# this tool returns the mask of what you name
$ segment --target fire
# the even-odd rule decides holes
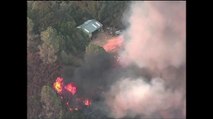
[[[89,99],[85,99],[84,102],[85,106],[90,106],[91,105],[91,101]]]
[[[57,93],[61,94],[63,89],[63,78],[59,77],[58,76],[54,84],[53,85],[54,89],[58,92]]]
[[[54,82],[53,86],[57,93],[61,95],[59,95],[62,101],[63,99],[65,102],[65,104],[70,112],[77,111],[81,109],[82,104],[88,107],[91,105],[91,100],[86,98],[87,99],[82,98],[75,94],[77,93],[77,86],[72,82],[65,85],[64,86],[64,81],[62,77],[57,77],[56,81]],[[68,93],[61,93],[65,91],[77,96],[72,96],[70,98],[70,95],[65,95]],[[72,98],[74,98],[74,102],[72,102]],[[80,104],[79,105],[75,105],[76,104]],[[73,105],[71,104],[75,104]],[[64,89],[66,90],[63,90]],[[72,107],[73,106],[75,107]]]
[[[77,91],[77,87],[73,84],[75,83],[70,83],[66,85],[65,88],[65,89],[71,93],[73,96]]]
[[[120,37],[115,37],[107,41],[107,43],[102,47],[104,48],[106,52],[113,52],[117,50],[122,44],[123,42],[123,38],[119,36]]]

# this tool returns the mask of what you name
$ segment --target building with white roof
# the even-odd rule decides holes
[[[89,35],[89,37],[91,37],[93,32],[97,31],[101,29],[103,25],[101,23],[94,19],[90,19],[92,20],[88,20],[81,25],[76,28],[79,28],[83,30],[83,31]]]

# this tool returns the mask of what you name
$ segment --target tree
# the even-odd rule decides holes
[[[28,16],[27,18],[27,32],[28,34],[32,33],[33,28],[34,24],[30,18]]]
[[[31,20],[28,16],[27,19],[27,51],[30,52],[34,52],[38,51],[37,45],[39,44],[39,38],[37,34],[35,34],[33,28],[34,30],[34,24],[32,20],[32,18]]]
[[[85,33],[80,30],[76,28],[73,31],[65,37],[64,41],[64,45],[62,47],[65,52],[70,53],[78,57],[82,57],[85,51],[85,49],[89,42],[89,38]]]
[[[63,115],[62,114],[62,108],[60,99],[56,94],[51,87],[45,85],[44,87],[43,85],[41,92],[41,96],[42,110],[43,110],[40,116],[40,118],[51,119],[61,119]]]
[[[53,47],[53,45],[45,43],[44,43],[39,47],[40,53],[39,51],[40,55],[40,56],[43,62],[49,64],[54,63],[57,59],[56,52],[57,52]]]
[[[36,33],[40,33],[39,32],[44,30],[45,29],[47,28],[44,28],[48,26],[45,26],[50,24],[47,24],[49,20],[45,19],[44,21],[45,16],[49,16],[48,17],[50,16],[48,15],[51,11],[51,2],[39,1],[31,1],[33,2],[28,2],[28,17],[29,17],[35,21],[35,29]]]
[[[50,65],[42,63],[38,53],[35,53],[31,51],[28,51],[27,56],[27,98],[28,96],[27,103],[27,116],[29,119],[33,119],[38,118],[38,116],[41,112],[41,108],[40,97],[42,86],[45,85],[49,84],[50,85],[55,81],[56,77],[60,76],[61,72],[60,68],[61,68],[59,64],[58,66],[58,62],[54,62],[56,63]]]
[[[89,19],[96,19],[102,23],[106,26],[115,26],[120,25],[121,14],[124,10],[125,7],[123,3],[115,2],[94,1],[92,2],[85,1],[81,2],[77,1],[28,1],[27,4],[27,69],[28,83],[27,87],[28,107],[28,118],[32,119],[37,118],[40,113],[46,109],[46,108],[41,109],[42,107],[40,100],[41,98],[41,93],[44,85],[52,85],[56,78],[62,74],[60,69],[61,65],[58,64],[62,62],[64,66],[71,65],[71,67],[75,67],[80,65],[91,64],[87,67],[93,66],[94,73],[97,73],[98,68],[96,68],[96,64],[104,64],[101,69],[106,70],[109,65],[110,60],[104,60],[109,57],[107,53],[101,47],[89,44],[90,40],[87,35],[80,30],[76,28],[76,27],[84,22]],[[92,56],[85,58],[84,56],[86,51],[86,55]],[[83,60],[85,62],[89,61],[89,63],[82,64]],[[91,54],[95,54],[94,58]],[[46,95],[44,92],[42,96]],[[43,104],[45,102],[43,98]],[[50,95],[50,100],[52,99]],[[74,118],[76,116],[71,116]],[[91,70],[90,68],[87,70]],[[100,54],[102,55],[95,55]]]
[[[41,58],[44,63],[49,64],[54,63],[57,59],[57,55],[60,49],[60,45],[63,41],[63,40],[62,36],[58,35],[57,31],[53,28],[52,27],[48,27],[46,31],[41,32],[41,40],[43,41],[42,45],[39,45],[38,47],[40,51],[39,52]]]
[[[75,22],[71,17],[69,21],[63,21],[58,23],[57,28],[63,35],[67,35],[72,33],[72,32],[76,30],[76,23]]]
[[[34,24],[33,24],[32,20],[28,17],[27,18],[27,47],[29,48],[31,46],[32,42],[33,36],[32,32]]]
[[[63,49],[63,51],[61,51],[61,60],[63,64],[67,65],[80,66],[80,65],[82,62],[82,60],[81,59],[74,56],[70,53],[66,53]]]
[[[128,1],[112,1],[114,2],[110,1],[104,1],[103,5],[102,6],[98,12],[99,12],[100,23],[101,22],[106,25],[103,26],[106,26],[115,27],[119,28],[123,26],[122,24],[122,20],[123,14],[127,7],[128,3]]]
[[[93,55],[97,54],[106,53],[104,49],[101,47],[97,45],[90,43],[86,48],[86,55]]]
[[[77,49],[81,51],[81,53],[84,52],[86,47],[89,43],[89,41],[90,41],[88,36],[82,31],[78,29],[77,28],[73,35],[73,37],[72,37],[75,42],[75,45]]]

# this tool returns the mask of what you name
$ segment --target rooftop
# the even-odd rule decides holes
[[[81,28],[82,29],[87,33],[89,34],[99,29],[103,26],[101,23],[94,19],[90,19],[92,20],[88,20],[81,25],[76,28]]]

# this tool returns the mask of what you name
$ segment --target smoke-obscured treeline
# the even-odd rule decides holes
[[[90,40],[87,36],[76,28],[80,24],[89,19],[95,19],[99,21],[106,27],[110,27],[123,28],[122,22],[121,20],[123,13],[127,7],[127,2],[115,2],[95,1],[91,2],[87,1],[71,1],[73,2],[65,1],[28,1],[27,4],[27,73],[28,77],[27,94],[28,101],[27,114],[28,119],[43,118],[51,118],[49,119],[58,118],[84,118],[84,115],[80,111],[70,114],[63,106],[54,92],[52,92],[52,84],[57,76],[61,76],[64,68],[68,67],[71,72],[73,70],[82,65],[85,53],[97,52],[101,52],[105,53],[101,47],[96,46],[89,44]],[[72,75],[72,72],[68,73]]]

